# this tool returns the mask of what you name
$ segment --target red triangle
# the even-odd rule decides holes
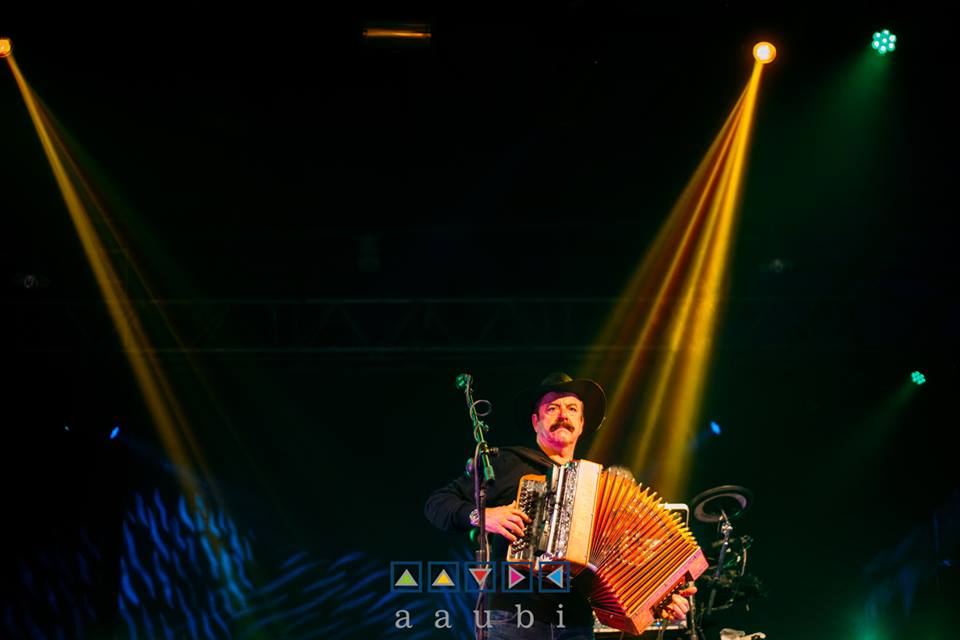
[[[474,568],[469,568],[468,571],[473,577],[477,584],[479,588],[483,588],[487,577],[491,572],[492,568],[476,567]]]

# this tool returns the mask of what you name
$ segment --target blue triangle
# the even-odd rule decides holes
[[[564,572],[563,567],[556,569],[547,575],[547,579],[549,580],[561,588],[565,588],[564,581]]]

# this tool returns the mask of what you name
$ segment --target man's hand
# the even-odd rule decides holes
[[[695,594],[698,589],[694,586],[689,586],[671,596],[671,600],[661,609],[661,616],[665,619],[680,621],[685,619],[686,615],[690,608],[690,604],[686,597]]]
[[[517,508],[517,503],[515,501],[508,505],[488,508],[485,509],[485,528],[487,532],[501,535],[511,542],[523,536],[525,529],[525,523],[529,523],[530,519],[524,512]]]

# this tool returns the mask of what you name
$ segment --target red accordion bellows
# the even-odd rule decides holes
[[[526,536],[512,545],[507,560],[526,560],[537,558],[570,562],[574,575],[588,568],[592,574],[590,579],[577,581],[589,585],[587,593],[598,619],[605,625],[637,635],[647,628],[673,593],[706,571],[707,562],[695,539],[678,515],[667,510],[655,493],[637,483],[628,470],[620,468],[604,469],[598,464],[583,459],[554,469],[548,487],[545,476],[524,476],[518,490],[518,503],[531,517]]]

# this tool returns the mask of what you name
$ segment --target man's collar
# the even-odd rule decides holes
[[[557,464],[539,448],[534,449],[529,447],[521,446],[510,446],[506,447],[502,447],[501,450],[507,450],[528,461],[543,466],[551,466]]]

